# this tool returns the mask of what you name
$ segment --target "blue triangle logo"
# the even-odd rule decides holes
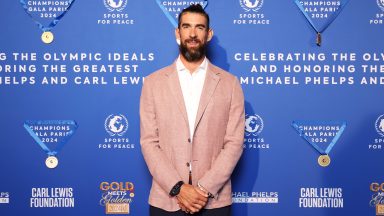
[[[346,126],[346,121],[293,121],[292,124],[293,127],[304,140],[305,140],[321,154],[329,154],[334,146],[337,142],[344,131]]]
[[[301,11],[311,25],[315,30],[316,32],[321,33],[336,19],[339,14],[347,4],[349,0],[331,1],[323,1],[319,2],[319,0],[295,0],[294,2]]]

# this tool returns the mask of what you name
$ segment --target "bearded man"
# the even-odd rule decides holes
[[[212,38],[213,32],[209,25],[209,16],[199,4],[184,9],[179,15],[178,27],[175,31],[176,39],[179,44],[180,55],[173,64],[157,71],[146,77],[140,100],[140,128],[141,132],[140,141],[143,155],[153,179],[149,197],[150,215],[218,215],[222,216],[231,215],[232,194],[230,177],[242,153],[244,134],[244,97],[240,84],[234,76],[210,63],[206,56],[207,44]]]

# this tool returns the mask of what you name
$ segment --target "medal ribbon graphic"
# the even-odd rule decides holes
[[[48,156],[53,156],[57,155],[72,136],[78,127],[77,123],[75,121],[71,120],[45,120],[31,121],[29,120],[24,123],[24,127],[27,131],[33,138],[40,147],[46,152]],[[57,147],[53,150],[50,149],[31,128],[31,126],[48,126],[50,125],[54,125],[67,126],[67,125],[71,127],[70,131],[68,131],[66,136],[62,137],[61,137],[60,141],[57,142]]]
[[[28,8],[26,1],[27,0],[19,0],[22,6],[27,14],[37,25],[43,32],[50,32],[64,16],[70,9],[75,1],[76,0],[69,0],[67,1],[69,6],[59,15],[52,20],[49,24],[48,26],[44,26],[43,24],[33,17],[31,13],[29,13]]]
[[[314,148],[322,155],[328,155],[344,131],[346,127],[346,122],[344,121],[294,121],[293,120],[292,125],[302,138],[304,139]],[[304,125],[309,126],[319,125],[317,126],[330,126],[328,125],[337,126],[341,127],[338,130],[332,140],[328,145],[326,149],[321,148],[316,142],[312,142],[310,137],[306,135],[304,130],[299,127]]]
[[[328,20],[322,27],[318,28],[313,21],[309,15],[305,10],[303,6],[300,2],[300,0],[295,0],[294,2],[306,18],[307,20],[315,31],[316,31],[317,35],[316,45],[321,46],[321,35],[329,26],[337,17],[348,2],[348,0],[340,0],[340,5],[336,11],[329,16],[331,17],[326,20]]]

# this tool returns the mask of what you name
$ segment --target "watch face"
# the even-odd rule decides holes
[[[180,192],[180,187],[178,187],[175,191],[175,195],[174,193],[175,196],[179,194]]]
[[[175,196],[179,194],[181,187],[184,183],[181,181],[177,183],[172,189],[170,193],[171,196]]]

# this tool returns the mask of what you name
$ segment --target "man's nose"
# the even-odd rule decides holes
[[[190,35],[188,35],[192,38],[195,38],[196,36],[196,29],[195,28],[191,28],[190,33]]]

